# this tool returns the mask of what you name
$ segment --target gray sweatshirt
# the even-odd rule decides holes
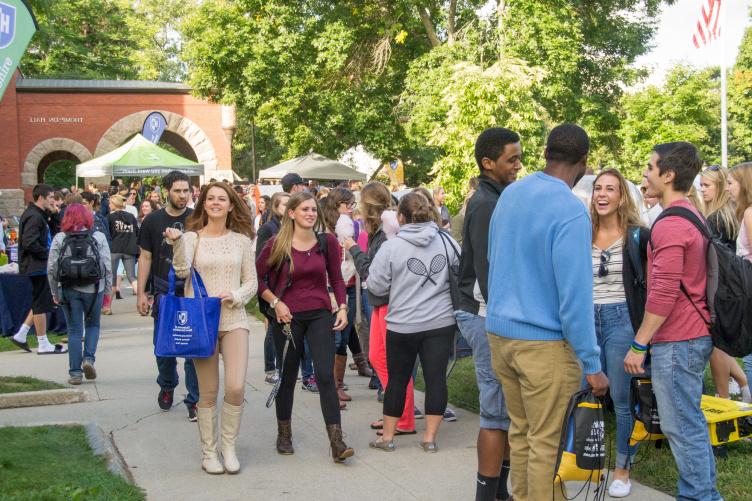
[[[401,227],[396,237],[383,243],[370,265],[367,283],[369,292],[378,296],[389,295],[389,304],[386,319],[388,329],[395,332],[408,334],[446,327],[456,324],[451,301],[447,259],[452,266],[458,266],[458,258],[447,242],[446,251],[437,225],[432,222],[415,224],[407,224]],[[459,245],[452,239],[454,246],[458,249]]]
[[[94,231],[93,236],[97,244],[97,249],[100,259],[100,266],[103,266],[105,270],[105,277],[101,279],[97,291],[104,291],[104,295],[110,295],[112,291],[112,267],[110,250],[105,235],[98,231]],[[49,252],[48,267],[48,278],[52,295],[56,298],[60,298],[60,291],[58,261],[66,233],[60,232],[55,235]],[[80,292],[95,293],[95,285],[71,287]]]

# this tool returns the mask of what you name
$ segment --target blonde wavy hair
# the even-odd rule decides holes
[[[744,213],[752,204],[752,162],[745,162],[735,166],[729,171],[729,175],[733,177],[740,185],[740,192],[737,199],[736,214],[737,221],[741,223],[744,218]]]
[[[600,217],[595,209],[596,203],[593,195],[596,184],[601,177],[608,175],[614,177],[618,180],[620,199],[620,203],[617,212],[617,219],[622,234],[626,235],[629,226],[644,226],[638,210],[629,190],[626,180],[618,169],[606,169],[597,175],[593,182],[593,191],[591,195],[590,213],[593,227],[592,234],[593,242],[598,234],[600,223]]]
[[[702,171],[701,177],[713,184],[715,190],[715,194],[712,200],[704,205],[703,215],[708,218],[714,214],[718,214],[719,222],[725,231],[732,239],[736,239],[739,229],[739,222],[736,218],[734,204],[727,190],[728,176],[727,170],[720,166],[713,166]]]
[[[369,236],[375,234],[378,230],[382,223],[381,218],[382,213],[386,210],[393,209],[393,202],[391,194],[389,190],[383,183],[377,181],[373,181],[368,183],[362,188],[360,196],[360,205],[364,223]]]

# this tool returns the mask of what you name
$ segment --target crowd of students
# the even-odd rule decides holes
[[[70,200],[55,235],[48,219],[56,196],[50,187],[38,185],[20,227],[21,272],[32,277],[34,287],[33,320],[47,310],[51,302],[63,305],[69,327],[71,383],[96,377],[94,366],[100,307],[117,287],[113,274],[121,260],[137,295],[138,312],[156,318],[159,295],[166,293],[170,267],[184,281],[192,268],[201,274],[210,295],[222,298],[219,341],[213,357],[184,361],[188,414],[198,422],[203,469],[212,474],[239,472],[240,463],[235,450],[243,409],[249,328],[244,306],[256,293],[266,306],[267,326],[264,347],[266,382],[280,384],[276,400],[278,454],[293,455],[292,411],[297,375],[301,370],[304,388],[317,392],[334,462],[343,462],[355,452],[343,439],[341,411],[351,399],[344,383],[349,348],[359,374],[384,387],[383,417],[370,425],[379,431],[369,447],[388,452],[396,450],[396,436],[416,434],[413,385],[418,360],[426,382],[425,429],[418,444],[427,454],[439,452],[438,431],[447,410],[446,374],[457,328],[472,349],[480,400],[476,500],[534,500],[550,498],[561,426],[570,396],[585,385],[598,397],[610,393],[616,417],[616,469],[608,494],[622,498],[631,494],[630,471],[637,449],[628,442],[634,425],[629,406],[630,379],[641,374],[651,376],[663,430],[679,469],[679,499],[721,499],[716,486],[714,458],[700,404],[705,366],[710,363],[719,397],[729,398],[729,379],[749,403],[752,355],[744,359],[746,374],[732,357],[713,347],[708,329],[706,239],[680,210],[707,221],[710,232],[746,259],[752,259],[752,164],[741,164],[728,171],[715,165],[704,169],[696,147],[686,141],[656,145],[644,171],[643,194],[651,210],[642,213],[623,174],[611,168],[596,175],[587,207],[571,191],[587,170],[589,139],[584,129],[568,123],[553,129],[546,140],[545,168],[518,181],[523,151],[519,134],[504,128],[490,128],[479,134],[474,151],[479,173],[472,196],[466,200],[460,245],[447,231],[451,222],[443,208],[443,190],[414,189],[397,200],[383,183],[371,182],[360,189],[359,202],[349,188],[339,187],[314,196],[297,173],[284,176],[282,193],[250,202],[225,182],[210,182],[194,202],[188,177],[176,171],[164,177],[165,208],[145,199],[141,218],[126,212],[138,196],[110,194],[107,224],[97,228],[97,196]],[[104,275],[97,285],[61,288],[58,261],[68,235],[93,231]],[[160,409],[170,410],[178,380],[176,359],[157,357]],[[224,400],[218,412],[219,356],[224,360]],[[63,352],[39,336],[40,353]],[[13,341],[28,350],[23,331]],[[699,174],[699,195],[688,197]],[[183,294],[194,294],[188,279]]]

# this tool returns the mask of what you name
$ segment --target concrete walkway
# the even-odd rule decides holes
[[[237,475],[208,476],[200,469],[200,450],[196,423],[189,423],[182,399],[186,390],[182,383],[176,390],[174,408],[169,412],[162,412],[157,405],[156,367],[153,354],[151,320],[135,314],[135,300],[130,296],[113,304],[114,316],[102,317],[102,331],[96,365],[99,376],[95,383],[86,382],[79,387],[89,392],[90,401],[79,404],[0,410],[0,426],[73,421],[94,421],[112,436],[139,486],[145,489],[150,500],[397,500],[473,500],[475,491],[477,416],[457,408],[459,420],[453,423],[443,423],[439,433],[439,454],[425,454],[417,446],[424,421],[417,421],[419,435],[397,438],[397,450],[391,454],[368,449],[368,442],[375,436],[367,424],[382,413],[373,391],[367,388],[368,379],[358,377],[350,370],[346,379],[353,397],[342,417],[347,443],[356,449],[356,455],[345,465],[333,464],[328,453],[328,444],[317,395],[296,389],[293,422],[295,456],[280,456],[275,452],[276,421],[273,409],[263,406],[271,387],[263,382],[263,324],[254,321],[251,330],[250,356],[246,392],[247,405],[237,447],[243,470]],[[0,375],[26,375],[67,384],[67,356],[39,356],[18,352],[0,353]],[[629,500],[667,500],[672,498],[636,484]],[[423,395],[418,393],[415,402],[422,407]]]

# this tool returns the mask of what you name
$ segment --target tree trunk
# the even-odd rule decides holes
[[[457,0],[451,0],[449,5],[447,18],[448,18],[447,24],[448,38],[448,44],[451,45],[455,42],[456,26],[456,6]]]
[[[441,45],[441,42],[437,35],[430,18],[430,15],[427,8],[418,5],[417,9],[422,22],[425,28],[430,42],[433,47],[437,47]]]

